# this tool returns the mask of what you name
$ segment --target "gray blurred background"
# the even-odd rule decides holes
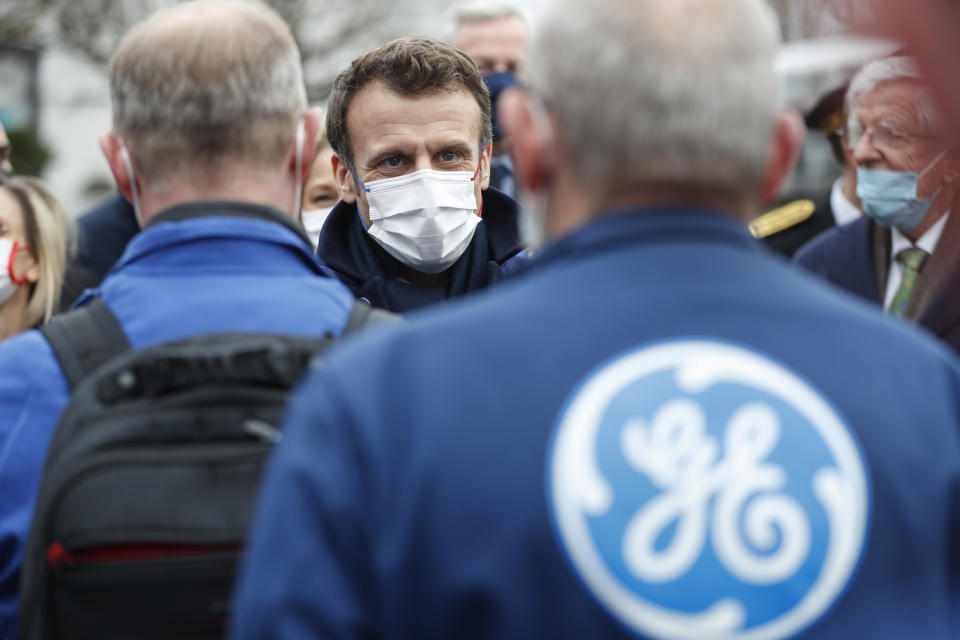
[[[97,137],[111,126],[106,61],[125,30],[159,7],[174,4],[177,0],[0,0],[0,120],[9,132],[14,146],[13,162],[19,172],[43,176],[76,215],[110,194],[113,183],[98,149]],[[361,52],[395,37],[416,33],[450,39],[456,3],[439,0],[267,0],[292,26],[301,46],[309,97],[314,104],[324,104],[334,76]],[[818,95],[840,85],[859,63],[863,46],[850,48],[847,25],[859,18],[856,0],[768,0],[781,16],[786,47],[781,65],[783,98],[803,110],[811,108]],[[838,170],[830,157],[825,142],[811,134],[804,157],[785,198],[827,189]],[[546,0],[513,0],[514,4],[528,15],[535,30],[537,13]]]

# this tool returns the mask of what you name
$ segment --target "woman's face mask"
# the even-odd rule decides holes
[[[15,264],[17,252],[30,249],[27,245],[22,245],[15,241],[5,238],[0,238],[0,304],[6,302],[16,291],[21,286],[27,283],[26,275],[18,276],[16,273]]]

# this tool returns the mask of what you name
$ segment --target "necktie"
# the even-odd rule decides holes
[[[902,317],[914,289],[923,266],[929,255],[926,251],[920,248],[912,247],[900,251],[897,255],[897,259],[904,267],[902,280],[891,304],[889,311],[893,316]]]

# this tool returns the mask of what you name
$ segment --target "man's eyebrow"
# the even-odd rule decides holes
[[[439,152],[452,151],[472,153],[473,149],[473,146],[462,141],[453,141],[439,145]]]
[[[387,158],[396,156],[405,157],[408,155],[406,150],[396,147],[389,147],[377,151],[371,155],[368,164],[375,165]]]

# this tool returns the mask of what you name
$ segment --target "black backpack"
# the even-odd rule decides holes
[[[74,392],[63,413],[49,449],[25,553],[21,582],[21,637],[32,639],[193,639],[222,637],[229,623],[232,586],[239,556],[243,549],[263,467],[272,446],[282,438],[279,427],[288,394],[312,359],[330,346],[334,338],[300,338],[240,333],[207,335],[132,352],[123,331],[107,305],[100,301],[56,319],[43,329]],[[397,318],[357,302],[345,331]]]

